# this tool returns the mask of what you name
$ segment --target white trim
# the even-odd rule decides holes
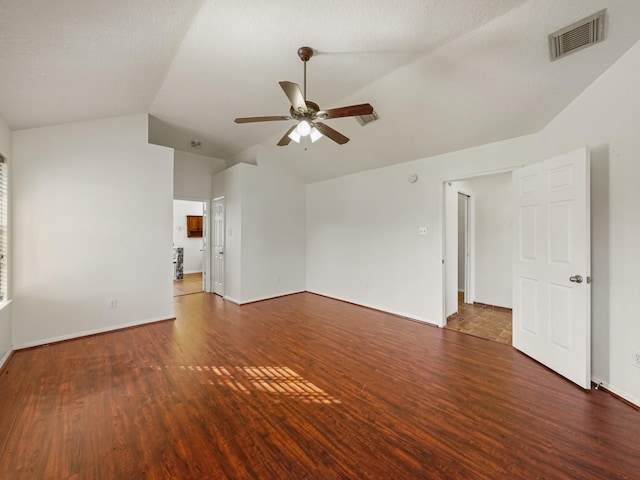
[[[183,271],[183,274],[190,274],[199,273],[203,273],[203,271],[201,270],[199,271]]]
[[[442,313],[441,317],[436,324],[440,327],[446,326],[447,319],[446,302],[446,221],[446,185],[450,182],[454,182],[482,178],[504,174],[511,173],[523,167],[525,164],[514,165],[514,166],[459,175],[454,177],[441,178],[441,192],[440,196],[441,202],[440,216],[441,234],[441,259],[442,290]],[[470,228],[472,236],[475,229],[475,218],[474,213],[475,207],[473,203],[467,207],[468,212],[472,206],[471,210],[472,216],[471,220],[473,223]],[[471,279],[472,278],[470,297],[475,301],[475,282],[473,279],[474,272],[472,263]],[[475,262],[475,253],[474,249],[475,237],[470,239],[471,247],[471,261]],[[469,196],[471,202],[473,202],[473,197]]]
[[[452,177],[442,178],[441,182],[443,183],[460,181],[499,175],[512,172],[525,166],[524,164],[523,164],[497,169],[482,171],[474,173],[464,174],[458,176]]]
[[[6,352],[4,356],[0,359],[0,369],[4,366],[6,362],[9,358],[12,353],[13,353],[14,349],[10,349],[10,350]]]
[[[204,203],[208,202],[208,199],[203,199],[199,197],[178,196],[173,196],[173,200],[188,201],[199,203]]]
[[[0,313],[10,305],[13,301],[13,299],[7,299],[9,300],[0,301]]]
[[[286,292],[273,295],[253,298],[253,299],[244,300],[240,301],[231,297],[225,296],[223,298],[232,302],[238,305],[241,305],[267,300],[281,297],[306,292],[306,290],[297,290],[295,291]]]
[[[640,408],[640,398],[637,398],[625,391],[609,384],[610,383],[597,379],[596,377],[592,377],[592,380],[596,385],[600,385],[606,389],[622,398]]]
[[[120,330],[132,327],[164,321],[171,320],[175,320],[175,315],[164,317],[160,317],[110,326],[76,333],[58,336],[25,343],[14,347],[14,350],[17,350],[34,347],[83,337]]]
[[[338,297],[334,295],[318,291],[306,290],[310,293],[353,304],[359,306],[368,308],[401,317],[421,322],[433,326],[440,326],[438,323],[426,318],[415,316],[407,313],[389,309],[378,305],[365,303],[348,298]]]
[[[465,267],[465,276],[464,303],[472,305],[475,300],[475,228],[475,197],[463,190],[458,190],[458,194],[462,194],[466,197],[465,220]],[[445,236],[446,239],[446,231]]]
[[[227,242],[226,237],[227,237],[226,210],[226,201],[223,195],[212,200],[210,205],[209,226],[209,232],[208,251],[210,292],[221,296],[225,299],[226,285],[226,256],[225,254]],[[217,288],[214,275],[215,260],[216,254],[216,246],[214,245],[215,237],[214,233],[215,227],[215,211],[216,204],[221,205],[223,213],[223,220],[221,236],[222,242],[222,269],[223,271],[221,288]]]

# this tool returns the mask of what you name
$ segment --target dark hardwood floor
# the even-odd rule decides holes
[[[0,479],[132,479],[589,479],[640,478],[640,412],[602,391],[583,391],[510,347],[310,294],[299,294],[242,306],[231,304],[214,295],[200,294],[176,297],[176,320],[15,352],[0,379]]]

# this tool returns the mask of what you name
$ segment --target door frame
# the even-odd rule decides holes
[[[225,298],[226,288],[226,242],[226,200],[224,195],[212,199],[210,202],[210,207],[211,216],[209,224],[210,224],[210,243],[209,241],[211,255],[210,256],[210,263],[211,293],[217,294],[223,298]],[[223,249],[224,253],[222,257],[223,266],[223,291],[221,294],[215,292],[215,285],[213,272],[214,272],[215,255],[214,238],[213,232],[214,226],[214,222],[213,220],[215,216],[214,209],[214,204],[220,202],[221,202],[223,206],[224,223],[222,229]]]
[[[210,266],[211,250],[211,241],[210,229],[203,225],[203,233],[206,237],[204,241],[203,258],[203,292],[207,293],[211,293],[211,270]],[[194,202],[202,203],[207,210],[207,214],[210,214],[210,209],[211,203],[209,199],[205,199],[181,196],[174,196],[173,200],[189,201]],[[210,226],[210,221],[207,222]],[[173,210],[172,212],[172,218],[173,216]]]
[[[441,200],[441,240],[442,290],[442,313],[437,326],[442,328],[446,326],[447,322],[447,257],[446,255],[447,235],[446,197],[448,184],[454,182],[470,180],[510,173],[517,169],[526,166],[522,164],[503,168],[458,175],[453,177],[442,178],[440,184],[441,192],[440,196]],[[472,205],[473,205],[473,198],[467,192],[461,192],[467,194],[470,198],[470,204],[467,209],[471,214],[471,222],[469,225],[469,232],[473,235],[472,231],[475,227],[475,222]],[[471,293],[471,298],[474,298],[475,284],[471,278],[471,283],[470,287]],[[473,248],[471,248],[471,254],[470,263],[474,262],[473,253]],[[471,268],[471,277],[473,274]]]
[[[475,261],[473,247],[475,218],[472,209],[473,202],[470,194],[464,191],[458,190],[458,196],[462,195],[466,198],[465,203],[465,213],[464,224],[465,228],[464,263],[464,303],[472,304],[475,298],[474,291],[475,284],[473,274],[473,266]],[[458,243],[460,237],[458,231]],[[458,216],[461,214],[458,209]],[[458,262],[461,260],[458,255]],[[459,277],[458,282],[459,285]]]

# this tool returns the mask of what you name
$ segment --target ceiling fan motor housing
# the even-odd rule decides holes
[[[303,46],[305,47],[300,47],[297,52],[299,57],[302,61],[306,62],[312,57],[314,52],[312,48],[307,46]]]
[[[319,112],[319,105],[314,102],[310,101],[305,101],[307,108],[307,112],[300,112],[296,110],[292,107],[290,109],[290,113],[293,118],[297,120],[306,120],[310,121],[315,118],[317,112]]]
[[[268,116],[235,118],[235,123],[244,123],[293,120],[300,122],[290,128],[276,145],[285,146],[289,144],[292,138],[291,134],[304,123],[306,127],[310,127],[317,136],[313,141],[320,137],[324,136],[341,145],[349,142],[348,138],[332,128],[318,120],[346,117],[354,117],[374,114],[373,107],[369,104],[354,105],[326,110],[320,110],[319,104],[306,100],[306,63],[315,53],[311,47],[305,46],[298,49],[298,56],[304,63],[304,90],[301,90],[298,84],[283,80],[279,84],[288,98],[291,104],[289,116]],[[310,132],[304,133],[298,132],[298,135],[307,136]]]

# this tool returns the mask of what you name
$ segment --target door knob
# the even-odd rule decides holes
[[[583,277],[579,275],[575,275],[570,277],[570,281],[576,283],[582,283],[583,281]]]

